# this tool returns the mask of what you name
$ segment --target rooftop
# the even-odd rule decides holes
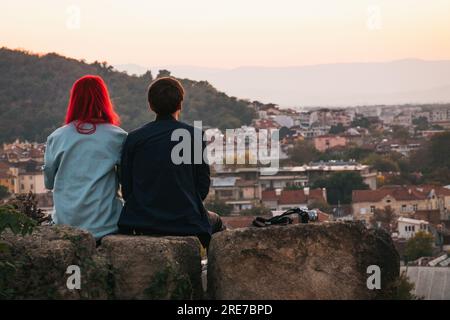
[[[405,201],[424,200],[430,197],[433,193],[439,196],[450,196],[450,190],[439,186],[426,185],[418,186],[405,186],[393,185],[391,186],[384,186],[377,190],[354,190],[352,195],[352,199],[353,203],[370,202],[378,202],[387,197],[391,197],[398,201]]]

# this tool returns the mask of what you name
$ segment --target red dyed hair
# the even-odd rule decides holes
[[[116,125],[120,125],[120,119],[118,115],[115,111],[108,92],[107,86],[101,77],[92,75],[87,75],[77,80],[72,87],[65,121],[66,125],[76,120],[76,127],[78,132],[84,134],[91,134],[95,132],[96,128],[96,124],[105,123]],[[92,125],[93,127],[86,129],[83,125],[87,123]]]

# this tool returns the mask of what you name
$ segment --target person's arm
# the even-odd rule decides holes
[[[44,175],[44,182],[45,188],[49,190],[53,190],[54,186],[55,177],[59,166],[59,161],[60,157],[56,153],[56,152],[52,137],[48,137],[46,144],[46,148],[45,152],[44,161],[43,171]]]
[[[122,197],[126,202],[132,191],[132,167],[131,169],[132,161],[132,151],[129,136],[125,140],[122,150],[121,160],[119,169],[120,171],[119,178],[120,178]]]
[[[209,192],[210,184],[210,170],[209,163],[205,160],[203,156],[205,153],[206,146],[206,142],[202,139],[202,160],[201,164],[195,164],[196,182],[196,184],[197,190],[202,200],[205,200]],[[204,132],[202,136],[204,137]]]

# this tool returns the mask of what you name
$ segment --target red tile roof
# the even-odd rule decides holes
[[[264,190],[266,191],[262,191],[262,200],[265,201],[277,201],[278,199],[278,198],[275,191],[273,190]]]
[[[389,196],[393,198],[398,201],[406,201],[423,200],[427,199],[431,191],[431,190],[435,190],[437,195],[450,195],[450,190],[439,186],[433,186],[425,185],[423,186],[384,186],[377,190],[354,190],[352,196],[352,200],[354,203],[369,202],[377,202],[381,201],[385,197]]]
[[[279,199],[279,204],[299,204],[307,203],[307,198],[303,190],[285,190],[287,191],[282,191],[280,196]]]
[[[310,200],[319,200],[323,201],[325,200],[321,189],[310,189],[308,197],[303,190],[285,190],[281,191],[280,195],[277,195],[274,190],[267,190],[262,192],[262,201],[278,201],[278,203],[283,205],[294,204],[306,204]]]

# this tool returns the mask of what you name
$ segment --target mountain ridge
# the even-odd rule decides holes
[[[248,66],[204,72],[199,67],[171,67],[170,69],[174,75],[187,77],[198,80],[206,80],[212,83],[218,88],[230,94],[252,100],[257,100],[276,103],[284,107],[309,106],[325,106],[334,107],[365,105],[421,103],[435,103],[450,102],[450,92],[446,89],[450,84],[450,60],[428,60],[413,58],[407,58],[385,62],[334,63],[286,67],[268,67]],[[127,69],[120,65],[115,67],[122,70]],[[142,69],[155,69],[143,67]]]

